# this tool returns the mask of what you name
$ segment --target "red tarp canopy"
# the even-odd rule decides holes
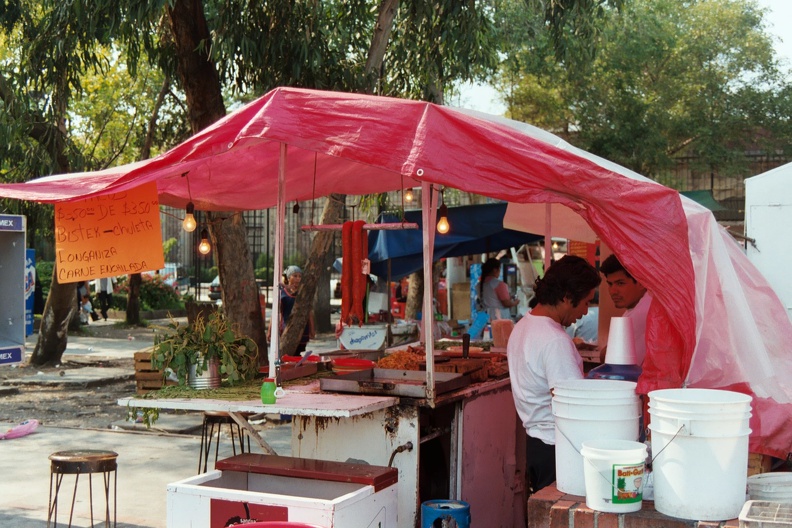
[[[122,191],[149,181],[157,181],[161,204],[184,207],[191,196],[197,210],[253,210],[276,206],[281,142],[287,145],[285,201],[306,200],[334,193],[357,195],[386,192],[429,182],[514,203],[557,203],[578,214],[654,296],[647,327],[647,356],[639,391],[687,385],[736,388],[756,394],[751,450],[785,457],[792,443],[792,428],[781,427],[792,415],[791,406],[792,393],[776,380],[792,374],[785,346],[792,341],[792,327],[780,303],[764,280],[741,255],[737,244],[727,244],[709,211],[687,200],[684,204],[677,192],[573,147],[550,133],[506,119],[422,102],[344,93],[278,88],[238,110],[173,149],[153,159],[97,172],[52,176],[26,183],[0,185],[0,196],[50,203]],[[742,322],[730,312],[735,302],[741,305]]]

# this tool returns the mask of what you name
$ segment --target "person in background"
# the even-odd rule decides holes
[[[491,320],[509,318],[508,309],[518,304],[518,300],[510,294],[508,287],[505,282],[499,279],[501,270],[501,266],[500,261],[494,258],[489,258],[482,266],[481,274],[480,293],[481,304],[488,314]]]
[[[97,295],[99,302],[101,315],[105,321],[108,319],[108,311],[112,304],[112,297],[116,283],[116,279],[113,277],[108,277],[94,280],[94,288],[97,293]]]
[[[605,278],[610,296],[616,308],[626,309],[622,316],[631,318],[635,344],[635,348],[638,365],[641,366],[646,354],[645,334],[647,313],[652,299],[651,294],[635,279],[625,269],[616,256],[612,254],[603,261],[600,267],[600,271]],[[603,362],[605,351],[603,347],[602,358]]]
[[[581,257],[566,255],[551,265],[542,278],[536,281],[533,309],[516,324],[508,343],[507,354],[513,397],[518,414],[527,434],[526,473],[531,494],[555,482],[555,424],[551,408],[552,390],[560,380],[583,379],[583,361],[568,333],[564,329],[586,314],[601,279],[595,268]]]
[[[77,300],[80,319],[81,324],[89,324],[89,315],[91,320],[96,321],[98,320],[99,316],[95,311],[91,298],[90,285],[88,281],[81,281],[77,283]]]
[[[283,283],[280,294],[280,318],[279,331],[282,333],[291,316],[302,277],[302,269],[294,265],[286,268],[283,274]],[[315,338],[315,328],[313,312],[312,310],[296,351],[297,355],[305,351],[309,340]],[[272,327],[271,324],[268,332],[268,339]]]

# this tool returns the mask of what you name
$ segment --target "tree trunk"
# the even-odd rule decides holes
[[[127,324],[136,326],[141,324],[140,311],[140,303],[139,299],[142,280],[142,275],[139,273],[129,275],[128,294],[126,314],[126,322]]]
[[[372,82],[365,91],[370,94],[379,93],[378,87],[382,72],[382,64],[392,30],[393,22],[399,6],[399,0],[383,0],[379,8],[379,12],[377,22],[375,26],[365,68],[366,74],[371,76]]]
[[[314,314],[317,333],[322,332],[329,332],[333,330],[333,326],[331,320],[331,306],[330,301],[332,297],[332,293],[330,289],[331,279],[331,270],[334,256],[332,251],[328,250],[322,263],[318,280],[316,299]],[[329,247],[333,246],[332,239]]]
[[[251,338],[258,344],[260,364],[266,356],[266,340],[265,327],[259,299],[259,290],[255,278],[253,263],[247,240],[247,232],[242,213],[210,213],[212,243],[215,247],[222,290],[223,309],[227,318],[240,333]]]
[[[193,133],[199,132],[225,115],[225,107],[223,102],[219,74],[209,54],[212,44],[201,0],[177,0],[167,9],[176,50],[178,75],[187,100],[190,122]],[[240,333],[251,338],[259,344],[259,355],[265,355],[266,345],[264,326],[244,219],[240,213],[220,213],[209,214],[211,222],[210,229],[216,254],[226,316]]]
[[[409,280],[408,294],[405,309],[405,317],[408,319],[416,319],[418,312],[422,312],[423,308],[423,289],[424,284],[423,275],[423,271],[419,270],[411,274]]]
[[[323,275],[322,269],[327,267],[325,263],[327,255],[331,249],[334,235],[333,231],[319,231],[314,235],[308,260],[303,270],[300,288],[290,318],[281,338],[280,346],[281,354],[293,354],[298,346],[305,327],[309,319],[312,306],[313,306],[319,279]],[[345,204],[344,202],[345,196],[332,194],[327,200],[319,224],[329,224],[340,223],[343,218]],[[274,295],[273,302],[278,302],[279,298]]]
[[[68,326],[77,309],[77,302],[76,283],[59,283],[57,279],[57,267],[55,267],[49,293],[43,313],[39,336],[33,353],[30,359],[30,364],[38,366],[45,365],[56,365],[60,363],[67,344]]]

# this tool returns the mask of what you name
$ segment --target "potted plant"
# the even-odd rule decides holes
[[[219,387],[222,377],[230,384],[253,378],[257,371],[257,344],[249,337],[239,335],[221,312],[215,312],[206,317],[198,316],[192,324],[182,325],[172,319],[165,334],[157,334],[151,356],[152,367],[164,371],[170,370],[178,379],[179,385],[188,385],[196,389],[213,388]]]

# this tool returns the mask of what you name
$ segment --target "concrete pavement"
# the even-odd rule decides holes
[[[58,451],[77,449],[94,449],[111,450],[118,453],[118,526],[126,528],[160,528],[166,526],[166,485],[196,475],[200,443],[199,428],[201,421],[200,413],[178,415],[161,415],[153,431],[146,431],[142,425],[126,422],[115,422],[112,429],[104,430],[40,427],[32,434],[21,438],[0,441],[0,525],[4,528],[40,528],[46,526],[50,475],[49,455]],[[152,345],[145,340],[115,339],[69,336],[64,360],[78,361],[82,358],[132,358],[134,353]],[[34,375],[32,380],[16,379],[13,386],[24,392],[27,384],[76,383],[86,386],[97,386],[117,376],[133,376],[134,372],[114,372],[119,369],[85,367],[68,370],[64,375]],[[291,425],[271,422],[261,426],[266,441],[281,455],[290,455]],[[83,475],[77,491],[74,526],[83,528],[90,525],[89,515],[88,486]],[[59,510],[59,520],[67,519],[74,478],[69,475],[64,479]],[[101,476],[94,476],[94,522],[102,518],[104,506]],[[327,336],[311,343],[314,351],[336,350],[335,340]],[[231,456],[230,438],[221,441],[220,458]],[[0,431],[5,431],[16,424],[0,423]],[[35,335],[28,340],[29,354],[35,344]],[[100,321],[91,324],[113,324]],[[188,434],[172,434],[173,430]],[[252,452],[260,452],[254,444]]]

